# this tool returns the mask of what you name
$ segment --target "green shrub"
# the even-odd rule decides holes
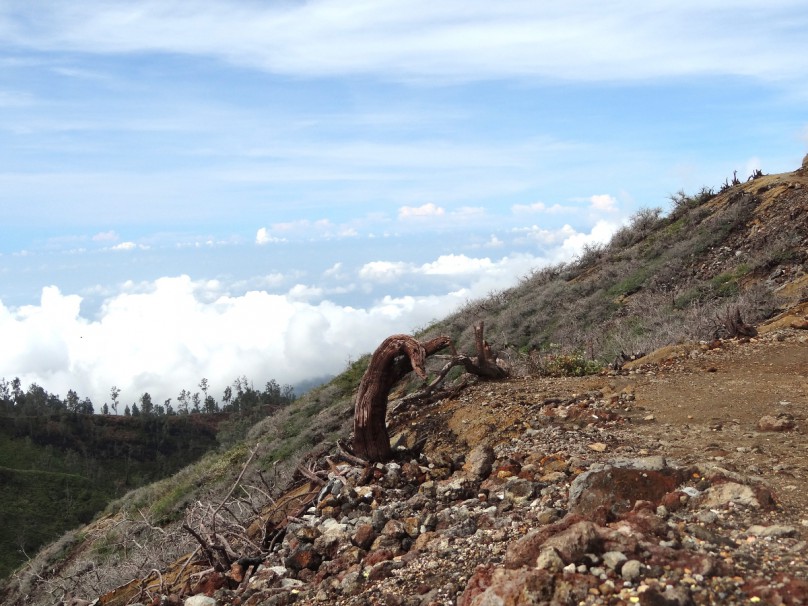
[[[643,286],[650,273],[648,267],[643,267],[610,288],[606,293],[611,297],[618,297],[632,294],[640,290]]]
[[[530,357],[531,361],[529,371],[540,376],[563,377],[577,377],[596,374],[603,369],[603,365],[595,360],[587,359],[580,351],[564,354],[560,353],[538,354],[534,353]],[[558,346],[551,345],[554,350]]]

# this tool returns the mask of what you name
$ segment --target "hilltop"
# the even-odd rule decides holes
[[[369,358],[354,362],[345,373],[256,425],[243,443],[205,458],[170,479],[135,491],[110,506],[102,517],[45,549],[3,591],[4,604],[49,604],[68,595],[112,605],[181,602],[188,595],[206,593],[222,604],[449,604],[606,603],[611,604],[806,603],[807,585],[808,470],[800,450],[808,397],[808,162],[792,174],[762,175],[694,195],[675,194],[671,212],[641,211],[607,246],[589,248],[573,263],[536,271],[515,287],[470,304],[416,336],[420,339],[446,333],[465,351],[471,350],[471,324],[485,319],[488,339],[513,371],[510,379],[489,382],[451,373],[452,391],[414,404],[403,397],[420,387],[411,379],[391,395],[388,423],[398,458],[385,464],[363,465],[338,445],[350,434],[353,394]],[[229,568],[216,571],[212,563],[229,559],[228,550],[239,556]],[[202,543],[223,549],[206,555]]]

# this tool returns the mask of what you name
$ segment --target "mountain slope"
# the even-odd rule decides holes
[[[808,165],[792,173],[762,176],[717,193],[705,189],[693,196],[674,194],[672,211],[666,216],[655,210],[642,210],[603,247],[590,247],[573,263],[536,270],[517,286],[468,305],[434,326],[430,332],[449,334],[468,348],[472,342],[471,326],[476,319],[485,318],[489,340],[498,347],[520,353],[556,349],[581,352],[609,362],[621,352],[647,351],[681,339],[707,338],[722,327],[715,317],[738,305],[744,318],[755,323],[808,294],[805,264],[808,257],[808,213],[805,200],[808,193]]]
[[[0,579],[8,574],[41,546],[58,537],[67,530],[88,522],[113,499],[134,488],[173,474],[218,445],[215,432],[225,416],[188,415],[169,417],[133,417],[77,414],[66,413],[0,417],[0,517],[4,522],[0,529]]]
[[[467,559],[456,555],[476,534],[433,535],[419,542],[397,537],[398,549],[433,559],[432,573],[410,567],[412,559],[370,561],[353,549],[353,563],[330,564],[316,573],[306,566],[287,569],[288,583],[261,577],[267,600],[297,587],[308,600],[338,598],[354,604],[390,601],[399,578],[398,603],[451,602],[464,592],[476,562],[497,563],[519,535],[567,513],[570,483],[597,463],[612,464],[615,454],[630,457],[669,453],[682,459],[676,466],[728,462],[740,485],[755,484],[740,475],[750,456],[761,470],[785,457],[797,487],[789,493],[805,494],[803,465],[789,454],[795,441],[790,437],[773,443],[749,423],[775,406],[769,399],[749,398],[744,416],[712,407],[710,385],[732,392],[747,372],[746,362],[790,346],[797,362],[805,357],[805,335],[794,328],[808,310],[793,307],[795,315],[775,321],[776,331],[751,343],[727,339],[726,311],[737,308],[747,322],[756,322],[805,300],[808,239],[808,165],[793,173],[760,177],[714,195],[678,196],[670,216],[644,210],[605,247],[589,249],[573,264],[536,271],[516,287],[471,304],[419,335],[449,334],[468,352],[472,322],[485,319],[488,339],[510,358],[516,378],[500,383],[481,383],[423,408],[401,409],[388,420],[402,443],[413,444],[425,438],[427,444],[406,478],[403,467],[383,466],[369,473],[323,458],[350,429],[353,391],[368,361],[359,359],[345,373],[254,427],[246,441],[223,453],[212,454],[168,480],[136,491],[111,506],[104,517],[46,549],[3,590],[4,604],[43,603],[66,592],[91,599],[119,585],[141,592],[127,596],[141,600],[147,584],[127,582],[147,576],[152,568],[190,572],[188,556],[199,544],[179,523],[198,528],[228,502],[229,523],[248,527],[280,497],[288,481],[322,469],[343,475],[354,488],[352,506],[336,500],[334,506],[355,521],[380,509],[388,520],[435,514],[437,534],[472,516],[478,530],[485,501],[464,504],[450,496],[442,501],[421,488],[427,482],[448,487],[475,446],[490,445],[500,470],[518,477],[531,456],[537,471],[526,480],[549,501],[537,505],[503,495],[512,509],[496,508],[508,525],[487,529]],[[614,370],[595,377],[550,379],[534,376],[554,357],[577,352],[605,363],[620,352],[646,351],[682,342],[636,370]],[[267,564],[283,565],[296,548],[289,535],[265,544]],[[693,372],[704,378],[703,406],[666,418],[676,406],[691,406],[686,386]],[[788,398],[798,429],[805,413],[804,388]],[[781,498],[779,507],[793,523],[804,509],[802,501]],[[395,561],[378,570],[378,583],[344,582],[354,572],[374,580],[374,565]],[[442,583],[438,596],[409,579]],[[304,525],[322,527],[325,517],[320,509]],[[761,550],[755,563],[783,554]],[[692,534],[679,532],[675,541],[685,543]],[[708,479],[699,491],[721,484]],[[751,593],[736,583],[731,591]],[[462,489],[458,497],[478,498]],[[408,501],[421,494],[418,508]],[[112,593],[102,603],[117,603]],[[371,498],[358,503],[359,492]],[[240,502],[231,498],[239,487]]]

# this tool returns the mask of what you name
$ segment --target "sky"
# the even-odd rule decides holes
[[[269,379],[288,384],[339,372],[391,333],[415,331],[472,300],[511,286],[535,268],[573,259],[587,243],[604,242],[641,207],[669,207],[668,195],[719,186],[729,177],[795,170],[808,148],[808,7],[803,0],[753,2],[580,0],[561,3],[526,1],[258,0],[74,0],[2,0],[0,11],[0,376],[63,395],[71,388],[100,407],[114,385],[128,404],[147,390],[158,403],[207,378],[214,396],[243,374],[260,387]]]

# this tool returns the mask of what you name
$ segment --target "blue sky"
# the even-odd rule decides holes
[[[758,167],[768,173],[794,170],[808,149],[808,8],[799,1],[747,2],[572,2],[548,7],[536,2],[248,1],[45,2],[5,0],[0,11],[0,328],[10,344],[0,355],[0,376],[20,378],[62,395],[71,386],[101,405],[113,384],[131,401],[145,391],[163,400],[207,377],[216,392],[238,375],[291,382],[336,371],[390,333],[411,330],[471,299],[513,284],[533,267],[574,257],[584,243],[604,240],[639,207],[666,206],[669,193],[719,185],[736,170],[742,178]]]

